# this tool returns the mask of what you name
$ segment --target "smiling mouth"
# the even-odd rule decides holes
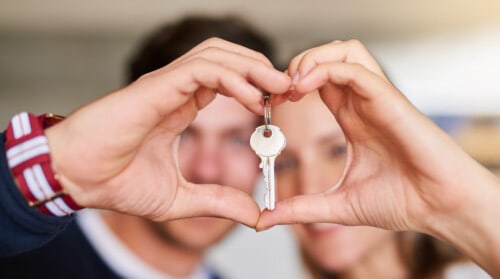
[[[308,233],[314,236],[323,236],[323,235],[335,233],[342,229],[346,228],[346,226],[330,223],[315,223],[311,224],[307,224],[303,225]]]

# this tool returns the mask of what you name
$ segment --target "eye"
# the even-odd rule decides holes
[[[290,157],[284,157],[286,158],[281,158],[275,162],[275,171],[278,173],[282,172],[291,171],[295,170],[297,167],[297,161],[294,159]]]
[[[192,129],[189,126],[188,129],[187,129],[180,134],[180,139],[179,141],[180,147],[184,147],[185,146],[189,148],[198,143],[199,143],[199,135],[196,130]]]
[[[247,147],[249,144],[249,138],[242,135],[233,135],[229,137],[228,136],[227,141],[231,146],[236,147]]]
[[[184,142],[188,140],[192,135],[193,134],[189,131],[187,130],[183,132],[180,135],[180,142]]]
[[[345,155],[347,151],[347,146],[343,144],[344,145],[335,145],[330,147],[329,151],[329,155],[334,158],[341,157]]]

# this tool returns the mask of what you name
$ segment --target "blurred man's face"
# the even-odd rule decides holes
[[[179,151],[179,157],[181,172],[188,181],[199,184],[219,184],[238,188],[251,194],[260,172],[258,167],[259,161],[255,153],[250,148],[249,139],[257,124],[258,116],[249,111],[234,99],[218,95],[214,101],[198,113],[197,117],[181,136]],[[200,217],[154,224],[155,230],[166,240],[180,247],[196,250],[203,250],[214,244],[230,231],[234,223],[225,219],[206,217]]]

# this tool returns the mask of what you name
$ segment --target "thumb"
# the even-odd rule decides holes
[[[257,223],[256,228],[257,231],[261,231],[266,230],[277,224],[284,224],[330,222],[343,224],[348,212],[344,203],[345,199],[343,194],[340,192],[334,191],[336,192],[326,192],[318,194],[297,196],[281,201],[277,203],[275,209],[271,211],[267,210],[262,212]]]
[[[243,224],[249,227],[255,227],[260,214],[259,206],[249,194],[241,190],[232,187],[213,184],[199,184],[187,183],[185,187],[180,187],[178,191],[177,196],[169,212],[169,219],[176,219],[193,217],[208,216],[219,217],[229,219]]]

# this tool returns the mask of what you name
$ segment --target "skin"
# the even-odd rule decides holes
[[[415,108],[404,97],[387,79],[377,63],[362,44],[356,41],[335,42],[311,49],[295,57],[290,63],[287,76],[273,68],[272,64],[262,55],[236,45],[216,39],[209,39],[172,63],[143,77],[134,83],[81,108],[60,123],[46,130],[54,170],[65,192],[69,194],[82,206],[108,209],[160,221],[199,216],[219,216],[237,221],[260,230],[284,223],[330,222],[351,225],[367,225],[394,230],[411,230],[430,234],[456,246],[494,276],[500,277],[500,251],[491,247],[500,247],[500,222],[492,222],[500,213],[500,179],[472,159],[448,136]],[[262,93],[257,87],[273,94],[272,103],[278,104],[286,99],[297,101],[304,95],[317,90],[346,135],[348,150],[346,173],[337,186],[321,193],[299,196],[281,201],[272,212],[266,211],[259,216],[259,207],[246,192],[216,184],[199,187],[184,178],[179,169],[177,144],[179,136],[194,119],[198,111],[212,101],[216,92],[233,97],[255,113],[262,114]]]
[[[221,238],[230,230],[234,223],[227,220],[197,216],[215,216],[236,221],[254,227],[259,215],[259,208],[250,194],[258,171],[258,159],[248,146],[248,139],[256,124],[256,114],[263,114],[262,90],[274,93],[285,93],[291,85],[289,77],[273,68],[269,60],[260,53],[213,37],[203,42],[181,57],[163,68],[145,75],[132,84],[83,107],[58,124],[46,130],[52,152],[53,166],[64,189],[82,206],[107,209],[128,214],[104,213],[105,221],[124,243],[138,256],[155,268],[169,274],[180,276],[190,274],[199,263],[203,251]],[[217,93],[233,98],[215,97]]]
[[[330,112],[321,100],[318,94],[310,94],[297,103],[288,102],[273,108],[273,123],[279,126],[287,136],[287,144],[280,156],[276,160],[276,172],[278,195],[280,200],[299,195],[321,193],[337,183],[343,174],[347,150],[345,138],[340,127],[334,120]],[[371,227],[359,226],[351,227],[328,223],[292,224],[293,230],[303,252],[323,270],[342,275],[342,278],[365,278],[370,277],[381,278],[404,278],[404,273],[396,246],[395,233]],[[325,121],[330,121],[332,125],[324,125]]]
[[[249,139],[257,124],[257,116],[233,99],[219,96],[209,105],[200,111],[197,117],[182,134],[179,146],[179,166],[182,174],[187,180],[200,184],[197,188],[212,183],[231,186],[246,193],[251,194],[259,174],[258,163],[258,158],[248,144]],[[156,223],[143,218],[115,213],[105,213],[105,220],[115,233],[132,251],[157,269],[174,276],[187,276],[200,264],[205,251],[225,236],[233,227],[235,223],[227,219],[207,217],[199,217]]]
[[[261,54],[243,47],[213,37],[203,42],[181,57],[168,65],[144,76],[132,84],[81,108],[64,120],[46,131],[51,151],[53,167],[66,193],[70,194],[81,206],[107,209],[160,221],[199,216],[217,216],[231,219],[252,227],[256,224],[260,209],[250,195],[238,189],[217,184],[209,184],[201,187],[185,179],[179,168],[178,143],[180,135],[195,118],[199,110],[209,104],[218,92],[236,99],[247,108],[258,114],[263,114],[262,92],[257,87],[275,94],[284,94],[290,86],[290,78],[273,68],[271,62]]]
[[[493,276],[500,277],[500,251],[490,248],[500,246],[500,222],[492,222],[500,213],[497,203],[500,199],[500,182],[498,178],[467,155],[454,141],[414,107],[408,101],[387,79],[377,63],[362,44],[357,41],[341,42],[337,41],[304,52],[290,61],[288,72],[293,80],[293,90],[285,96],[273,98],[275,104],[287,99],[297,101],[306,94],[318,90],[322,99],[345,133],[348,147],[346,174],[337,185],[321,193],[297,196],[280,202],[272,212],[267,211],[262,214],[257,225],[257,230],[263,230],[275,224],[292,223],[328,222],[352,225],[368,225],[397,231],[410,230],[429,234],[452,244],[474,260]]]

